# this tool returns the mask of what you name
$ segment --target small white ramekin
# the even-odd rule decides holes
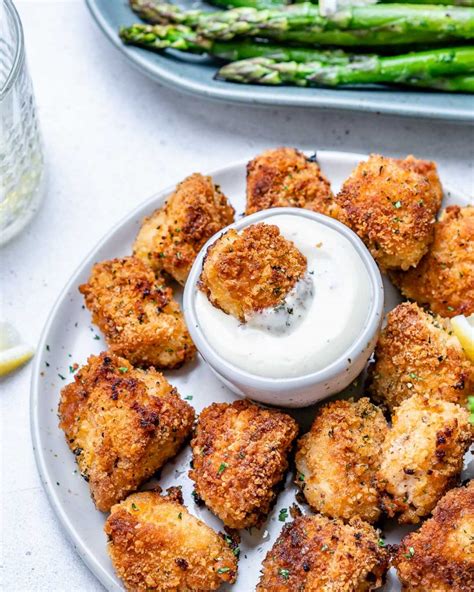
[[[208,240],[196,258],[191,270],[184,290],[183,307],[186,322],[192,338],[200,354],[220,380],[236,394],[269,405],[288,407],[306,407],[345,389],[363,370],[374,349],[382,320],[384,300],[384,292],[382,280],[378,267],[366,247],[356,234],[343,224],[329,217],[300,208],[275,208],[258,212],[244,218],[220,231]],[[372,307],[365,325],[359,336],[343,354],[328,366],[316,372],[299,377],[283,378],[267,378],[247,372],[227,361],[208,342],[199,324],[195,307],[198,281],[202,270],[203,260],[209,246],[230,228],[239,230],[275,215],[292,215],[305,217],[323,224],[338,232],[349,240],[367,268],[371,284]]]

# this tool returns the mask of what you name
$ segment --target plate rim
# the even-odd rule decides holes
[[[40,478],[42,488],[55,515],[59,522],[66,537],[94,577],[104,586],[107,591],[122,591],[123,587],[119,588],[79,535],[70,521],[57,492],[51,483],[45,454],[41,448],[40,424],[37,410],[40,404],[40,376],[42,357],[41,353],[45,350],[48,335],[59,308],[92,255],[100,250],[109,239],[123,226],[130,221],[143,209],[159,200],[163,200],[175,190],[176,182],[158,191],[138,204],[115,223],[110,228],[94,245],[81,260],[69,277],[60,291],[53,304],[42,329],[36,348],[36,354],[34,358],[31,371],[29,405],[29,415],[30,431],[35,462]],[[327,150],[321,149],[316,152],[332,159],[350,158],[362,160],[368,157],[368,154],[347,151]],[[228,165],[215,168],[211,171],[202,173],[211,177],[245,167],[249,159],[246,158],[234,161]],[[454,189],[445,184],[444,189],[445,196],[452,193],[462,199],[468,199],[466,193]]]
[[[229,84],[229,88],[214,88],[203,82],[197,82],[175,74],[169,69],[157,64],[151,65],[139,48],[125,46],[120,40],[116,31],[104,16],[96,0],[85,0],[90,13],[104,35],[127,60],[135,68],[153,80],[161,83],[174,90],[216,101],[257,106],[287,106],[302,108],[313,108],[323,110],[342,110],[414,118],[419,117],[429,120],[439,120],[458,124],[467,123],[474,126],[474,110],[467,108],[430,107],[428,112],[423,102],[419,105],[401,104],[394,100],[382,105],[375,98],[365,98],[363,103],[356,98],[352,99],[338,97],[336,89],[330,99],[320,97],[316,94],[306,93],[300,96],[280,93],[270,86],[263,87],[248,85],[241,86]]]

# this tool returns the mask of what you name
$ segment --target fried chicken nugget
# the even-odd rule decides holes
[[[370,525],[360,519],[352,519],[349,524],[317,514],[298,518],[283,527],[282,532],[264,560],[262,574],[256,592],[363,592],[375,590],[383,584],[389,558],[387,550],[379,545],[379,533]]]
[[[465,405],[468,396],[474,391],[474,365],[467,357],[458,339],[450,330],[448,322],[440,317],[427,313],[416,304],[406,302],[399,305],[388,314],[387,323],[380,336],[375,349],[375,363],[369,366],[369,392],[375,399],[384,403],[392,411],[403,401],[416,393],[446,400]]]
[[[282,236],[277,226],[263,223],[258,223],[244,228],[239,234],[234,228],[226,232],[209,247],[203,265],[199,286],[214,306],[244,322],[254,313],[268,307],[275,307],[280,304],[288,293],[304,275],[307,269],[306,257],[295,247],[293,243]]]
[[[292,444],[298,433],[298,426],[290,416],[281,412],[262,408],[246,400],[238,400],[231,404],[215,403],[203,410],[199,416],[195,436],[191,443],[193,454],[193,468],[188,475],[195,481],[195,489],[197,494],[216,515],[229,527],[239,529],[260,525],[268,513],[276,497],[276,488],[283,478],[288,466],[288,457]]]
[[[346,224],[362,239],[382,269],[401,269],[405,270],[417,265],[427,251],[433,239],[435,216],[441,204],[442,190],[434,163],[418,160],[411,156],[403,160],[388,158],[378,155],[371,155],[367,161],[360,163],[345,182],[336,199],[343,212],[340,218]]]
[[[393,563],[403,584],[402,592],[472,592],[474,588],[474,480],[465,487],[459,487],[448,492],[438,503],[431,518],[424,523],[418,531],[410,534],[404,538]]]
[[[162,374],[152,368],[145,370],[134,369],[128,361],[108,351],[96,356],[90,356],[87,364],[78,371],[73,382],[62,389],[59,407],[60,426],[64,431],[69,447],[73,451],[82,474],[89,483],[91,494],[97,508],[102,511],[106,511],[149,478],[172,457],[176,455],[181,446],[192,430],[194,411],[192,407],[180,398],[175,388],[170,385]]]
[[[296,458],[297,477],[296,482],[303,490],[306,499],[313,509],[328,516],[347,520],[356,516],[373,524],[380,516],[380,499],[376,484],[375,476],[380,464],[380,452],[388,427],[382,411],[370,402],[368,398],[362,398],[356,402],[344,400],[335,401],[322,407],[315,419],[310,431],[299,440]]]
[[[152,270],[136,257],[124,257],[95,264],[88,282],[78,288],[85,298],[85,304],[92,314],[92,320],[103,332],[111,351],[128,359],[132,364],[142,366],[152,366],[162,369],[177,368],[195,356],[195,348],[186,327],[182,313],[178,304],[173,298],[172,289],[166,286],[162,278],[156,279]]]
[[[419,395],[414,395],[396,407],[391,427],[382,448],[381,465],[377,475],[378,486],[381,492],[383,508],[391,518],[398,514],[399,523],[417,523],[431,512],[440,498],[445,494],[447,490],[455,485],[463,466],[463,457],[473,439],[473,430],[470,424],[468,410],[456,404],[441,400],[435,400]]]
[[[126,590],[133,592],[204,592],[217,590],[223,582],[235,583],[237,569],[237,558],[221,536],[203,522],[189,513],[183,503],[179,488],[171,488],[165,497],[154,491],[141,492],[131,495],[124,501],[112,507],[111,513],[105,524],[105,531],[109,538],[108,551],[118,575],[123,580]]]
[[[307,157],[295,148],[282,147],[275,149],[269,150],[261,154],[247,164],[247,197],[246,216],[261,210],[276,207],[301,207],[330,216],[335,216],[338,209],[331,190],[329,182],[321,171],[315,157]]]
[[[134,254],[159,272],[165,271],[180,283],[184,285],[192,265],[200,249],[211,236],[234,221],[234,210],[218,186],[213,183],[212,178],[196,173],[188,177],[180,183],[163,208],[157,210],[144,220],[134,244]]]
[[[391,279],[398,285],[405,296],[429,307],[435,312],[445,317],[450,317],[462,314],[468,316],[474,313],[474,207],[470,206],[462,208],[458,206],[449,206],[441,214],[439,219],[434,228],[434,240],[428,252],[416,267],[405,272],[398,272],[391,274]]]

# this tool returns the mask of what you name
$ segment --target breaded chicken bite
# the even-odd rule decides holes
[[[162,369],[177,368],[195,356],[195,349],[187,329],[178,303],[174,300],[171,288],[167,287],[162,278],[156,279],[152,270],[136,257],[124,257],[95,264],[88,282],[78,288],[85,298],[85,304],[92,314],[92,320],[102,331],[111,351],[128,359],[132,364],[140,366],[152,366]]]
[[[233,552],[221,537],[203,522],[189,513],[183,503],[179,488],[171,488],[166,496],[160,495],[158,491],[147,491],[131,495],[124,501],[112,507],[111,513],[106,522],[104,529],[109,538],[108,551],[118,576],[123,580],[126,590],[133,592],[204,592],[217,590],[223,583],[235,583],[237,569],[237,559]]]
[[[403,401],[416,393],[465,405],[468,396],[474,391],[474,365],[467,357],[458,339],[451,331],[447,320],[426,312],[416,304],[406,302],[399,305],[388,314],[387,323],[380,336],[375,349],[375,363],[369,366],[369,393],[377,400],[384,403],[392,411]]]
[[[298,433],[298,426],[290,416],[275,410],[265,409],[245,400],[238,400],[231,404],[215,403],[203,410],[199,416],[195,436],[191,443],[193,454],[193,468],[188,475],[195,481],[195,491],[211,510],[229,527],[238,529],[261,525],[276,497],[276,488],[283,479],[288,466],[288,457],[292,444]]]
[[[134,254],[159,272],[165,271],[180,283],[184,285],[195,258],[204,243],[214,234],[234,221],[234,210],[218,186],[209,177],[196,173],[188,177],[177,186],[175,191],[169,198],[163,208],[157,210],[144,220],[134,244]]]
[[[335,401],[322,407],[315,419],[310,431],[299,440],[296,461],[297,474],[296,482],[303,490],[306,499],[314,510],[331,517],[341,518],[346,521],[356,516],[373,524],[380,516],[380,499],[376,484],[376,473],[380,466],[380,457],[381,449],[388,427],[382,412],[365,397],[356,402],[344,400]]]
[[[262,573],[257,592],[363,592],[376,590],[383,584],[388,565],[388,551],[379,544],[379,533],[370,525],[360,519],[353,519],[349,524],[317,514],[312,516],[299,517],[285,526],[272,548],[267,554],[262,566]]]
[[[382,495],[383,508],[390,517],[397,515],[400,523],[417,523],[431,512],[439,500],[449,488],[455,485],[463,466],[463,457],[473,439],[473,431],[469,421],[468,411],[457,404],[440,400],[433,400],[419,395],[415,395],[400,404],[396,409],[392,421],[392,427],[389,431],[382,448],[381,465],[377,475],[378,486]]]
[[[442,191],[434,163],[418,160],[409,155],[404,161],[372,154],[367,161],[360,163],[345,182],[336,200],[344,212],[340,219],[356,232],[366,245],[382,269],[400,269],[405,270],[417,265],[427,251],[433,239],[435,216],[441,204]]]
[[[282,147],[275,149],[269,150],[261,154],[247,164],[247,197],[246,216],[261,210],[276,207],[301,207],[330,216],[335,216],[338,209],[331,190],[329,182],[323,174],[314,156],[308,157],[294,148]]]
[[[200,288],[214,306],[244,322],[253,314],[263,309],[277,306],[284,301],[287,294],[305,274],[307,270],[307,259],[291,242],[281,235],[278,226],[263,223],[257,223],[243,229],[240,233],[233,229],[229,230],[214,242],[208,249],[200,278]]]
[[[474,480],[465,487],[459,487],[448,492],[438,503],[431,518],[424,523],[419,530],[405,537],[393,562],[402,583],[402,592],[472,592],[474,588]]]
[[[180,398],[175,388],[170,385],[162,374],[152,368],[145,370],[134,369],[128,361],[106,351],[98,356],[90,356],[88,363],[77,372],[73,382],[62,389],[59,407],[60,426],[64,431],[69,446],[75,455],[82,475],[89,483],[92,497],[99,510],[106,511],[149,478],[169,459],[175,456],[192,429],[194,418],[194,409]]]
[[[428,252],[416,267],[406,272],[398,272],[391,274],[391,279],[398,285],[405,296],[429,307],[435,312],[445,317],[451,317],[461,314],[468,316],[474,313],[474,207],[470,206],[462,208],[458,206],[449,206],[442,213],[434,228],[434,240]]]

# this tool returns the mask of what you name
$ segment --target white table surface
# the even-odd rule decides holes
[[[268,147],[284,144],[300,147],[403,155],[410,153],[437,161],[443,181],[473,195],[474,128],[426,121],[341,112],[270,109],[225,105],[181,95],[155,84],[131,68],[101,34],[80,0],[16,1],[24,24],[30,71],[33,79],[46,148],[49,180],[44,204],[36,219],[23,234],[0,251],[2,303],[2,315],[16,325],[28,342],[36,343],[48,313],[66,279],[98,239],[130,209],[162,187],[178,181],[193,171],[207,171],[235,160],[247,158]],[[103,590],[70,546],[49,506],[38,477],[32,451],[29,427],[29,366],[0,382],[2,511],[0,529],[4,557],[0,567],[0,588],[10,592],[98,591]]]

